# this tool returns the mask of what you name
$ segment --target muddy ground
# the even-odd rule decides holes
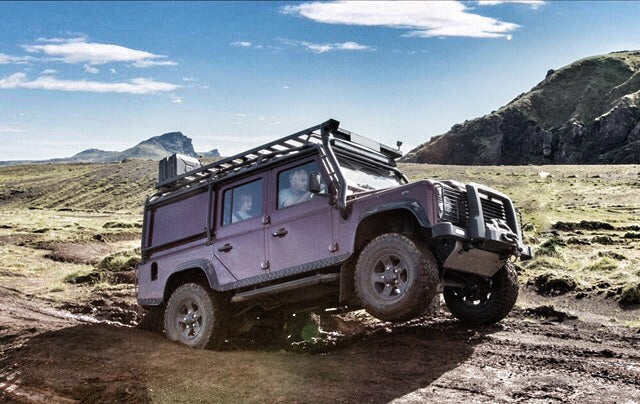
[[[570,314],[537,304],[525,309],[521,303],[509,317],[497,325],[477,330],[469,329],[450,317],[444,308],[436,317],[395,325],[375,322],[364,315],[323,318],[320,325],[328,332],[319,342],[299,345],[266,345],[253,341],[231,341],[224,351],[195,351],[167,341],[162,335],[109,321],[98,321],[92,314],[73,314],[50,302],[0,286],[0,340],[2,358],[0,362],[0,400],[21,402],[105,402],[381,402],[518,402],[640,402],[640,330],[620,325],[600,313],[583,321]],[[637,309],[625,314],[633,317]],[[524,290],[521,301],[529,294]],[[606,304],[595,304],[602,310]]]

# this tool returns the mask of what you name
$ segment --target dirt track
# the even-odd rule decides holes
[[[49,307],[47,302],[29,298],[7,288],[0,288],[0,337],[3,358],[0,362],[0,401],[52,401],[205,402],[414,402],[421,401],[458,402],[465,400],[480,402],[640,402],[640,333],[633,329],[586,323],[546,309],[528,310],[517,309],[499,325],[477,331],[467,329],[445,314],[433,319],[392,326],[330,321],[338,328],[349,332],[327,344],[285,349],[238,343],[221,352],[191,350],[165,340],[163,336],[148,331],[96,322],[88,317],[80,317]]]

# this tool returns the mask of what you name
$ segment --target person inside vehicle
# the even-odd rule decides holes
[[[244,220],[254,217],[250,212],[252,208],[252,195],[248,194],[241,194],[239,199],[239,203],[237,205],[237,209],[233,212],[232,217],[232,223],[238,222]]]
[[[308,173],[303,168],[295,171],[290,175],[289,180],[290,187],[280,190],[279,195],[279,207],[285,207],[309,200],[313,194],[309,191],[308,184]]]

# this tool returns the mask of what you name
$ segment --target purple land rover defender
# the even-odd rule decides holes
[[[146,200],[142,241],[142,262],[138,269],[139,301],[142,306],[163,313],[163,327],[168,338],[196,348],[219,347],[229,333],[242,333],[263,325],[282,331],[293,315],[328,310],[343,312],[362,308],[380,320],[402,322],[425,314],[434,298],[441,292],[452,315],[474,325],[490,324],[505,318],[517,299],[518,285],[512,259],[531,257],[531,249],[523,244],[516,213],[510,197],[479,184],[462,184],[452,181],[423,180],[412,183],[395,166],[401,152],[341,128],[338,121],[329,121],[203,167],[175,156],[161,161],[157,192]]]

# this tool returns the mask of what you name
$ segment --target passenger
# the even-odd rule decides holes
[[[232,215],[232,223],[233,223],[251,218],[253,216],[250,212],[252,208],[252,195],[247,194],[240,195],[238,207]]]
[[[285,207],[309,200],[313,194],[309,191],[308,182],[308,173],[303,169],[299,169],[292,173],[289,178],[290,187],[280,190],[279,195],[279,207]]]

